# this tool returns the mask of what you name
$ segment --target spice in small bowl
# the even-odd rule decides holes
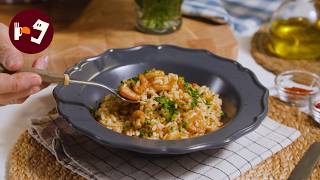
[[[279,97],[281,100],[287,102],[292,105],[298,107],[308,107],[310,97],[314,95],[319,92],[320,88],[320,77],[316,74],[310,72],[298,70],[293,70],[291,71],[287,71],[280,74],[276,77],[275,81]]]
[[[320,124],[320,93],[318,93],[316,94],[312,96],[311,95],[310,102],[310,112],[314,119],[314,120]]]

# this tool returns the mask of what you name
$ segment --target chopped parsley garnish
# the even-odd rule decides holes
[[[170,106],[171,104],[169,99],[168,99],[164,96],[157,96],[159,97],[155,97],[155,101],[159,102],[161,104],[166,107]]]
[[[178,114],[178,110],[175,107],[175,103],[172,101],[171,101],[165,97],[163,96],[158,96],[160,97],[155,97],[155,101],[157,101],[161,106],[160,113],[164,118],[165,116],[166,121],[168,122],[173,121],[171,120],[175,117],[174,116]]]
[[[138,82],[139,80],[140,79],[136,76],[137,77],[133,77],[128,80],[131,80],[135,82]]]
[[[145,121],[144,124],[147,125],[147,126],[152,124],[151,121],[151,119],[150,121],[149,119]]]
[[[184,83],[184,88],[188,90],[190,88],[190,84],[187,82]]]
[[[191,106],[193,109],[196,105],[197,107],[198,101],[198,99],[197,98],[193,98],[192,103],[191,101]]]
[[[146,130],[142,129],[138,132],[140,132],[139,137],[143,137],[145,135],[145,131]]]
[[[145,137],[143,136],[151,137],[153,132],[149,129],[145,130],[147,129],[142,129],[138,132],[140,133],[139,136],[140,137]]]
[[[148,69],[144,71],[144,75],[145,74],[151,71],[152,70]]]
[[[123,127],[123,131],[125,131],[129,130],[132,126],[133,125],[129,122],[125,122]]]
[[[184,86],[188,93],[192,98],[191,106],[192,108],[196,106],[197,106],[198,102],[199,102],[200,94],[198,90],[191,87],[189,83],[185,83]]]
[[[151,137],[153,133],[150,129],[147,133],[148,137]]]
[[[225,114],[222,110],[220,116],[222,117],[226,116],[226,112]]]
[[[188,126],[188,122],[186,121],[182,121],[182,126],[183,128],[187,128]]]

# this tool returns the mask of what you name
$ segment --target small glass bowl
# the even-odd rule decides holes
[[[280,74],[276,77],[275,82],[279,97],[282,101],[288,102],[290,104],[299,108],[306,107],[310,106],[309,105],[310,97],[316,94],[320,91],[320,77],[316,74],[310,72],[299,70],[290,70],[292,71],[287,71]]]
[[[312,96],[311,95],[309,108],[310,109],[310,113],[313,117],[316,122],[320,124],[320,93],[318,93],[316,94]]]

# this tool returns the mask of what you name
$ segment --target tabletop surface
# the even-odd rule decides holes
[[[54,26],[54,35],[53,40],[48,48],[44,51],[38,54],[30,55],[24,55],[26,62],[26,66],[29,66],[35,58],[45,54],[50,56],[50,61],[48,69],[55,72],[62,72],[67,68],[71,66],[82,58],[99,54],[110,48],[123,48],[141,45],[142,44],[172,44],[190,48],[205,49],[227,58],[233,59],[237,58],[238,48],[236,39],[228,25],[215,25],[209,22],[188,18],[183,18],[183,23],[179,31],[165,35],[152,35],[139,32],[135,30],[135,22],[134,1],[130,0],[110,0],[106,1],[92,0],[79,0],[76,4],[72,1],[47,1],[46,3],[10,5],[0,5],[0,22],[8,25],[15,14],[24,9],[29,8],[37,8],[47,13],[52,19]]]
[[[18,105],[11,105],[5,106],[0,108],[1,119],[0,128],[0,179],[4,179],[6,177],[7,165],[7,161],[9,153],[19,135],[27,128],[28,124],[27,119],[43,115],[53,108],[55,105],[55,103],[51,93],[55,85],[51,85],[46,89],[35,95],[29,98],[24,104]],[[249,51],[250,37],[238,37],[238,41],[240,45],[239,52],[238,61],[244,66],[252,70],[265,87],[270,88],[274,85],[274,75],[260,67],[252,58]]]
[[[9,153],[19,135],[27,128],[28,124],[27,119],[43,115],[53,108],[56,105],[52,96],[52,92],[54,85],[51,86],[31,97],[23,104],[19,105],[11,105],[0,107],[0,122],[0,179],[4,179],[6,177],[7,165],[7,161]],[[117,41],[110,41],[106,44],[106,36],[100,37],[99,33],[95,34],[94,36],[95,41],[92,41],[91,35],[86,34],[86,32],[82,32],[81,37],[84,38],[83,44],[90,45],[90,49],[85,46],[76,46],[73,45],[79,43],[79,34],[73,34],[73,31],[64,30],[64,32],[56,37],[61,41],[66,42],[64,46],[55,46],[55,50],[61,49],[60,56],[68,56],[68,52],[70,57],[65,57],[65,60],[61,61],[53,60],[58,57],[55,53],[51,55],[50,68],[52,70],[61,72],[65,67],[69,66],[82,57],[94,55],[110,47],[130,46],[137,45],[132,42],[142,43],[140,42],[162,43],[171,39],[169,38],[161,37],[164,41],[156,40],[150,36],[149,39],[144,39],[145,36],[131,30],[125,35],[137,37],[134,41],[126,41],[126,38],[122,38],[123,42],[117,45]],[[271,88],[274,84],[274,75],[264,69],[255,63],[250,54],[250,42],[251,36],[244,37],[237,36],[226,43],[218,48],[212,44],[202,44],[199,42],[207,42],[208,39],[212,41],[216,40],[215,38],[208,36],[199,37],[193,33],[187,28],[182,28],[181,31],[185,31],[187,35],[182,37],[175,35],[171,35],[177,38],[174,42],[178,42],[181,40],[178,44],[189,47],[201,48],[205,48],[215,52],[226,52],[225,50],[232,50],[225,54],[219,54],[222,55],[231,54],[230,58],[235,58],[244,66],[250,69],[256,74],[258,78],[267,88]],[[0,5],[0,22],[8,23],[10,19],[17,11],[21,10],[21,6],[11,6],[11,11],[8,5]],[[187,20],[186,23],[196,23],[199,27],[208,25],[203,22],[192,20]],[[213,28],[202,34],[213,34],[222,33]],[[96,16],[100,16],[99,13],[90,13],[88,20],[96,18]],[[34,57],[39,55],[29,56],[25,57],[29,60],[29,64]],[[188,44],[189,40],[196,36],[194,43]],[[57,28],[58,31],[67,24],[60,24]],[[65,50],[66,46],[77,47]],[[86,1],[81,0],[77,4],[86,3]],[[101,32],[104,28],[101,26],[97,32]],[[224,29],[227,33],[231,33],[230,29]],[[121,34],[112,34],[117,37],[121,37]],[[124,22],[122,23],[129,23],[130,27],[134,22]],[[66,19],[71,18],[78,15],[71,15]],[[235,52],[239,49],[237,59]],[[73,28],[77,28],[77,24],[73,24]],[[58,15],[57,15],[57,18],[64,18]],[[107,46],[111,43],[115,43],[111,46]],[[130,11],[124,7],[121,8]],[[184,41],[178,38],[184,38]],[[78,52],[79,48],[80,47],[81,52]],[[124,27],[129,27],[128,24]],[[31,5],[25,5],[31,7]]]

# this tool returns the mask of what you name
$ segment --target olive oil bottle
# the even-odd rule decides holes
[[[271,22],[269,31],[270,37],[270,43],[268,44],[268,48],[271,52],[280,57],[287,59],[305,59],[309,60],[320,59],[320,23],[319,18],[317,21],[313,22],[306,18],[302,17],[293,17],[286,19],[276,19]]]

